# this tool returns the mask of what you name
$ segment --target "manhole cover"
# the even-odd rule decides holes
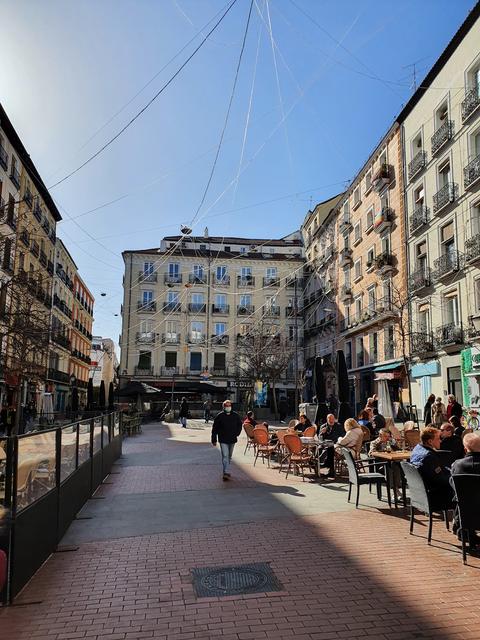
[[[258,563],[236,566],[192,569],[193,584],[197,597],[225,596],[274,591],[281,591],[283,587],[274,574],[270,566],[266,563]]]

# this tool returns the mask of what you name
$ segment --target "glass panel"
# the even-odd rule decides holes
[[[6,451],[7,443],[6,439],[0,439],[0,504],[4,504],[5,496],[5,491],[6,457]]]
[[[118,413],[115,413],[114,416],[114,424],[113,431],[114,437],[118,436],[120,433],[120,418]]]
[[[84,462],[88,460],[90,456],[90,421],[86,420],[79,424],[79,443],[78,464],[79,466]]]
[[[102,419],[97,417],[94,421],[94,428],[93,451],[94,454],[101,449],[101,441],[102,423]]]
[[[102,447],[106,447],[109,443],[109,426],[111,417],[112,416],[108,415],[103,417],[103,432],[102,436],[103,438],[102,443]]]
[[[18,445],[17,490],[17,506],[18,510],[26,507],[55,487],[56,458],[55,454],[56,434],[54,430],[42,433],[19,438]]]
[[[76,425],[68,426],[62,429],[61,436],[61,460],[60,481],[63,482],[75,470],[76,458]]]

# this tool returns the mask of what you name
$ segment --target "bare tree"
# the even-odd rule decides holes
[[[410,316],[409,312],[410,302],[407,290],[392,284],[391,291],[391,300],[387,302],[388,310],[392,311],[395,319],[394,332],[396,339],[394,342],[399,345],[402,359],[407,379],[410,411],[411,415],[412,400],[411,377],[411,366],[412,362],[411,355],[411,343],[413,336],[411,329]]]

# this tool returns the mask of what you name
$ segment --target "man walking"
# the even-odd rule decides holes
[[[232,475],[229,472],[229,467],[232,457],[235,444],[242,430],[242,422],[239,414],[232,410],[232,405],[230,400],[223,401],[223,411],[216,416],[213,423],[211,441],[214,447],[219,440],[222,458],[223,472],[223,480],[228,481]]]

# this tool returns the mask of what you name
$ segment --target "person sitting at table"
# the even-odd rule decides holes
[[[453,492],[449,482],[450,474],[448,470],[440,458],[436,450],[440,448],[441,441],[440,436],[440,430],[434,427],[426,427],[421,434],[421,442],[415,446],[411,454],[410,461],[419,471],[429,495],[431,505],[433,510],[443,510],[452,508],[452,504]]]
[[[451,475],[454,476],[460,474],[471,474],[480,475],[480,435],[477,431],[476,433],[467,433],[463,439],[463,445],[466,452],[464,457],[453,462],[451,469]],[[480,538],[475,531],[469,531],[469,543],[471,547],[476,547],[480,546]],[[456,508],[454,514],[453,531],[454,535],[458,531],[459,525],[459,516]]]
[[[359,458],[363,440],[363,431],[361,427],[354,418],[350,418],[345,421],[344,426],[346,434],[342,437],[338,438],[336,448],[337,453],[341,447],[346,447],[352,450],[355,458]]]
[[[308,417],[304,414],[300,414],[298,423],[296,424],[295,429],[295,430],[299,431],[304,432],[306,428],[312,426],[312,424]]]
[[[380,414],[377,408],[372,409],[373,416],[371,421],[373,430],[375,435],[379,436],[378,435],[381,429],[385,428],[386,422],[384,416]]]
[[[461,437],[454,434],[454,427],[450,422],[446,422],[440,427],[441,439],[440,450],[445,451],[450,453],[449,457],[448,466],[450,466],[455,461],[464,457],[464,445]]]
[[[253,411],[247,411],[246,416],[243,421],[243,425],[247,424],[248,425],[252,426],[254,429],[257,425],[257,423],[255,419],[254,420],[254,415]]]
[[[399,449],[399,447],[395,439],[389,430],[385,428],[380,429],[378,437],[370,443],[369,452],[369,457],[375,452],[382,452],[395,451]]]
[[[335,442],[341,437],[345,436],[345,430],[336,419],[334,415],[331,413],[327,415],[325,423],[317,427],[317,436],[322,436],[326,440],[331,440]]]
[[[459,436],[461,437],[465,429],[459,417],[454,415],[449,419],[449,423],[453,426],[454,430],[454,435]]]
[[[370,418],[370,414],[367,410],[363,409],[365,410],[360,411],[357,421],[359,425],[366,427],[369,430],[371,439],[374,435],[374,432],[372,424]],[[373,412],[373,407],[372,409],[372,414]]]

